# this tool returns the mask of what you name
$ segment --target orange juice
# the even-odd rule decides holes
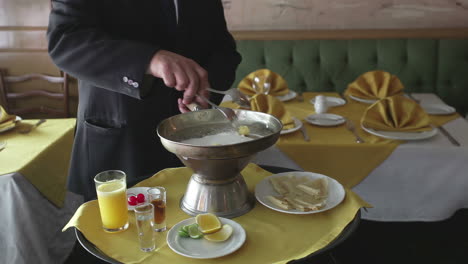
[[[98,200],[101,216],[102,223],[105,230],[111,232],[125,229],[128,224],[128,216],[126,196],[126,186],[125,182],[119,181],[110,181],[112,182],[100,184],[97,188],[97,192]]]

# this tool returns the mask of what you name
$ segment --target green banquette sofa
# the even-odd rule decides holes
[[[341,93],[346,89],[347,85],[364,72],[377,69],[387,71],[399,77],[405,87],[405,92],[412,93],[435,93],[448,104],[454,106],[458,112],[464,115],[468,112],[468,29],[369,30],[294,31],[265,31],[233,32],[237,43],[237,47],[243,58],[241,63],[237,70],[234,86],[249,73],[262,68],[267,68],[282,75],[287,81],[289,88],[298,92],[311,91],[333,91]]]

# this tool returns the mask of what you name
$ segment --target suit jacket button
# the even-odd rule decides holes
[[[123,82],[127,83],[128,81],[128,77],[124,76],[123,78]]]
[[[126,82],[130,85],[133,85],[133,80],[128,80],[128,82]]]
[[[138,82],[134,82],[133,85],[134,88],[138,88],[139,86]]]

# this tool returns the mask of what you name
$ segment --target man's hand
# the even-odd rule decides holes
[[[196,103],[205,108],[208,107],[207,103],[195,96],[201,94],[208,97],[209,93],[206,89],[209,85],[207,72],[197,63],[190,59],[169,51],[163,50],[159,50],[153,57],[149,66],[149,72],[154,76],[163,79],[166,86],[175,88],[176,90],[184,92],[183,98],[178,101],[180,111],[184,112],[191,111],[185,106],[193,102]]]

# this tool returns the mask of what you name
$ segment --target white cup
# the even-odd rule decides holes
[[[314,108],[315,106],[315,112],[319,114],[326,113],[328,109],[327,100],[326,102],[326,97],[322,95],[319,95],[315,97]]]

